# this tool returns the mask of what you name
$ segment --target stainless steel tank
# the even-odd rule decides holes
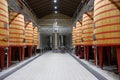
[[[53,41],[52,39],[53,43],[53,44],[52,48],[55,50],[58,50],[59,48],[59,33],[53,33]]]

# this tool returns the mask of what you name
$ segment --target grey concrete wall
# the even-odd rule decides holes
[[[66,36],[65,34],[65,45],[67,48],[71,48],[72,46],[72,39],[71,34],[67,34]]]
[[[52,34],[54,29],[54,25],[55,26],[59,29],[59,33],[62,34],[66,34],[71,32],[72,26],[73,21],[72,21],[71,17],[69,17],[65,15],[60,13],[56,14],[53,13],[53,14],[48,15],[38,20],[38,24],[40,25],[40,29],[41,33],[48,34]]]
[[[48,35],[44,34],[40,34],[40,49],[43,49],[49,46],[48,42],[49,40],[49,39]]]

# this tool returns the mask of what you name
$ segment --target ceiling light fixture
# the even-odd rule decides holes
[[[57,3],[57,0],[54,0],[54,3]]]
[[[59,11],[55,11],[55,14],[59,13],[57,12]]]
[[[57,9],[57,6],[55,6],[54,9]]]

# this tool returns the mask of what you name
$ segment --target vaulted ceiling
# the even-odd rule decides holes
[[[55,12],[55,11],[59,11],[58,12],[68,16],[71,17],[72,17],[78,6],[82,0],[24,0],[28,5],[31,9],[36,15],[38,18],[41,18],[45,16]],[[54,8],[56,5],[57,8],[56,9]],[[54,2],[55,1],[57,2]]]

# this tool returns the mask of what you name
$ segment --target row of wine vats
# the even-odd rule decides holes
[[[99,64],[100,68],[104,69],[103,68],[103,65],[107,65],[109,66],[113,65],[117,65],[119,74],[120,77],[120,0],[95,0],[94,3],[94,10],[92,11],[85,12],[82,17],[82,20],[77,21],[75,26],[73,27],[72,32],[72,43],[75,47],[76,50],[75,51],[76,55],[87,60],[93,59],[95,64]]]
[[[12,61],[20,61],[24,60],[25,57],[30,57],[34,54],[35,56],[36,52],[36,48],[38,43],[38,29],[36,25],[33,25],[32,21],[27,21],[29,20],[24,19],[24,15],[18,12],[14,11],[8,11],[8,4],[6,0],[0,0],[0,69],[3,70],[5,66],[9,67],[10,65],[11,67]],[[5,53],[7,53],[7,55],[8,61],[7,61]]]

